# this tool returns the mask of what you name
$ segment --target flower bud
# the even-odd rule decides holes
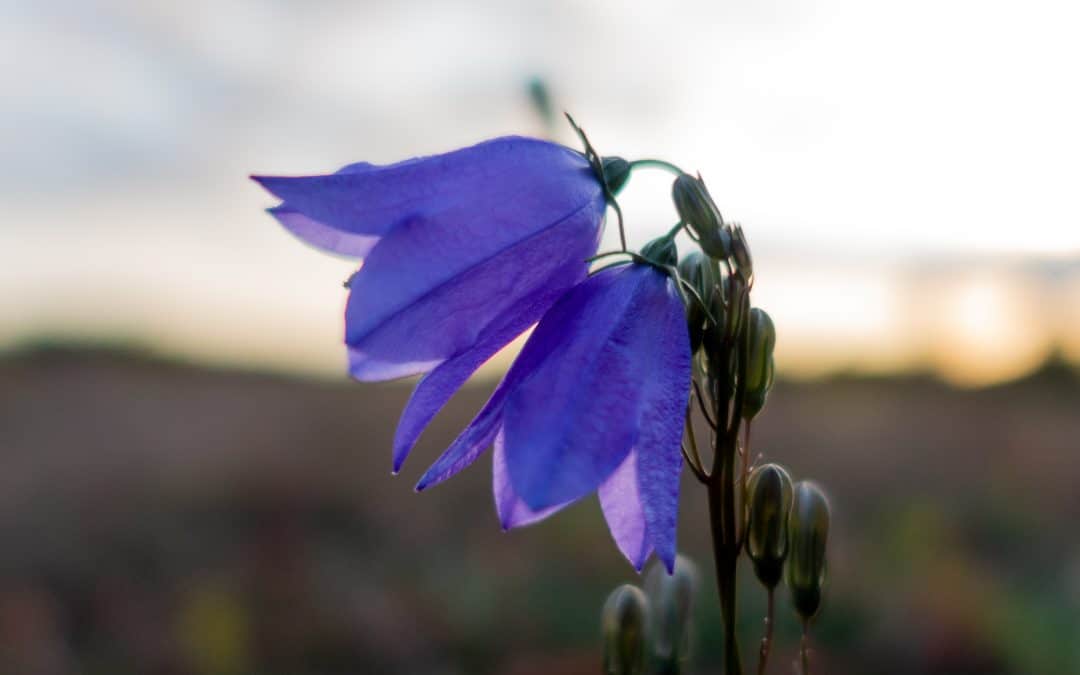
[[[743,419],[752,419],[763,409],[774,382],[775,366],[773,357],[770,355],[765,363],[765,379],[763,383],[760,387],[752,388],[747,388],[744,393],[742,412]]]
[[[798,614],[807,622],[819,611],[826,574],[826,545],[830,520],[828,499],[814,482],[802,481],[795,485],[792,509],[789,518],[789,548],[786,569],[786,578],[791,594],[793,604]]]
[[[677,263],[678,257],[677,248],[673,237],[663,236],[647,243],[641,250],[641,256],[653,263],[665,266],[673,266]]]
[[[727,277],[727,290],[726,297],[728,304],[728,318],[726,327],[728,340],[734,340],[741,329],[744,318],[748,290],[746,280],[736,275]]]
[[[731,245],[732,255],[734,259],[736,272],[747,282],[753,277],[753,266],[749,248],[743,231],[741,225],[735,224]]]
[[[718,373],[727,371],[732,352],[732,344],[728,339],[728,327],[730,322],[729,309],[725,303],[725,294],[722,288],[722,284],[717,284],[707,300],[710,314],[716,323],[714,324],[707,323],[703,334],[702,347],[709,364],[710,369]]]
[[[662,565],[655,565],[647,576],[645,588],[651,612],[651,640],[654,656],[663,664],[676,664],[686,658],[689,649],[690,631],[694,597],[698,586],[698,575],[696,567],[692,561],[680,555],[676,559],[673,573],[669,575]]]
[[[638,675],[644,671],[646,635],[648,623],[648,604],[644,593],[637,587],[626,584],[617,588],[608,596],[602,611],[602,629],[604,645],[603,656],[603,672],[607,675]]]
[[[703,181],[688,174],[680,174],[673,183],[672,198],[680,218],[693,229],[699,240],[699,245],[706,254],[715,259],[725,259],[731,252],[731,235],[724,225],[722,217]]]
[[[763,407],[773,383],[774,375],[773,351],[775,344],[775,327],[770,317],[764,310],[755,307],[750,310],[748,327],[749,335],[749,351],[746,375],[746,384],[742,414],[747,419],[753,418]]]
[[[621,157],[613,156],[602,158],[601,162],[605,178],[608,188],[613,195],[617,195],[625,185],[629,178],[631,173],[631,166],[629,162]]]
[[[705,310],[697,299],[706,303],[710,302],[719,274],[719,270],[715,261],[708,258],[699,251],[694,251],[682,258],[678,265],[678,270],[681,278],[687,282],[695,291],[699,298],[690,298],[686,310],[691,343],[691,354],[696,353],[702,343],[707,318]]]
[[[747,498],[748,506],[746,538],[747,550],[754,565],[755,573],[761,583],[771,590],[780,580],[788,550],[788,519],[793,499],[792,483],[786,471],[778,464],[766,464],[754,470],[747,485]]]

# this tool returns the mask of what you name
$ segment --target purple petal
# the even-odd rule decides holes
[[[393,361],[372,359],[369,354],[359,349],[349,346],[347,350],[349,374],[357,380],[371,382],[391,380],[427,372],[444,362],[444,358],[440,357],[423,359],[401,360]]]
[[[483,339],[474,347],[444,362],[421,378],[403,412],[395,434],[393,456],[393,469],[396,473],[426,426],[451,397],[465,382],[472,373],[499,350],[537,321],[565,289],[557,283],[549,286],[542,286],[540,291],[521,300],[519,304],[509,310],[497,321],[498,325],[487,330]]]
[[[505,386],[507,381],[505,378],[496,388],[484,407],[448,448],[427,470],[420,478],[415,488],[419,492],[446,480],[473,463],[482,452],[492,445],[497,434],[501,432],[503,403],[505,398]]]
[[[599,486],[598,493],[600,503],[610,531],[618,547],[637,571],[641,571],[653,549],[647,530],[638,479],[638,457],[636,451],[631,451],[621,465]]]
[[[634,265],[602,271],[569,292],[543,319],[525,347],[523,354],[535,343],[544,356],[507,395],[504,410],[508,461],[515,488],[529,506],[536,510],[577,498],[596,489],[623,461],[638,439],[637,416],[647,373],[657,356],[653,349],[662,329],[656,314],[663,318],[668,302],[666,277],[650,267]]]
[[[325,224],[283,203],[267,211],[294,235],[309,244],[328,252],[351,257],[364,257],[379,240],[379,234],[368,234],[353,232]],[[349,174],[361,174],[377,169],[375,165],[363,161],[340,168],[334,175]],[[294,179],[280,179],[253,176],[252,178],[261,184],[277,181],[290,181]]]
[[[495,436],[493,454],[493,490],[495,498],[497,513],[503,530],[529,525],[544,519],[558,511],[569,504],[561,504],[537,511],[530,509],[514,490],[506,466],[504,437],[501,432]]]
[[[359,162],[331,175],[296,177],[252,176],[264,188],[284,201],[284,206],[323,226],[318,231],[330,230],[381,237],[401,225],[412,222],[443,222],[464,233],[478,230],[483,234],[491,234],[484,228],[497,226],[493,221],[516,212],[517,216],[498,224],[521,225],[521,213],[567,213],[574,207],[590,200],[591,193],[600,188],[582,155],[566,147],[535,139],[507,136],[449,153],[412,159],[382,167]],[[335,245],[324,237],[308,240],[319,246]]]
[[[493,481],[497,510],[504,529],[538,521],[596,488],[616,545],[639,571],[654,550],[671,572],[674,565],[683,420],[690,387],[690,351],[684,309],[673,282],[649,266],[630,266],[606,269],[567,292],[545,315],[485,407],[420,480],[417,490],[439,483],[471,463],[494,442]]]
[[[283,205],[268,210],[286,229],[305,242],[327,251],[353,257],[364,257],[379,240],[379,236],[353,233],[330,227]]]
[[[513,313],[529,311],[528,325],[565,290],[579,282],[587,273],[586,259],[595,251],[604,206],[601,199],[539,229],[535,234],[510,241],[505,246],[492,248],[494,239],[456,244],[440,235],[439,228],[405,228],[388,236],[374,249],[352,281],[346,316],[346,341],[350,347],[350,373],[360,380],[386,379],[426,371],[442,361],[477,347],[493,330],[501,328]],[[488,344],[485,349],[498,349],[520,332],[500,334],[501,344]],[[542,298],[543,307],[532,306],[538,297]],[[477,249],[485,253],[477,259]]]
[[[415,488],[420,491],[444,481],[468,466],[495,441],[496,435],[502,432],[504,407],[507,395],[541,362],[550,355],[552,349],[558,346],[557,341],[551,338],[559,332],[553,327],[556,321],[548,321],[546,328],[543,320],[526,343],[507,373],[498,385],[482,409],[451,445],[422,476]],[[562,297],[573,295],[581,284]],[[545,322],[555,308],[544,315]],[[556,307],[564,303],[560,301]]]
[[[649,368],[642,375],[642,397],[638,424],[640,433],[634,450],[638,457],[637,476],[646,525],[653,549],[669,571],[673,571],[676,552],[676,536],[680,477],[682,466],[681,445],[691,377],[691,356],[689,350],[689,338],[683,305],[671,280],[666,280],[663,290],[668,299],[656,305],[650,316],[657,330],[649,347],[650,355]]]

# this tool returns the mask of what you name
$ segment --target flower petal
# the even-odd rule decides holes
[[[653,348],[666,329],[663,321],[670,310],[672,289],[666,277],[651,267],[635,265],[602,271],[569,292],[542,320],[523,352],[537,339],[549,343],[544,357],[507,393],[504,412],[509,470],[515,488],[531,509],[537,510],[582,496],[595,489],[621,464],[638,439],[638,419],[643,393],[649,389],[647,381],[657,356]],[[689,385],[689,375],[680,388],[685,400]],[[683,307],[676,294],[678,312]],[[689,341],[682,349],[689,353]]]
[[[647,530],[638,479],[638,457],[636,451],[631,451],[621,465],[599,486],[598,493],[600,503],[610,531],[618,547],[637,571],[641,571],[653,549]]]
[[[561,504],[537,511],[530,509],[514,490],[506,466],[504,437],[501,431],[495,436],[493,452],[493,490],[495,498],[497,513],[503,530],[532,524],[544,519],[565,507],[568,503]]]
[[[325,227],[345,233],[383,236],[404,223],[442,221],[464,231],[496,226],[482,219],[489,212],[495,218],[516,210],[518,217],[513,224],[521,223],[520,214],[559,212],[563,214],[587,200],[589,169],[584,156],[566,147],[541,140],[518,137],[503,137],[445,154],[416,158],[382,167],[360,162],[331,175],[295,177],[252,176],[261,186],[284,201],[286,207]],[[317,246],[336,246],[331,240],[309,239]],[[600,189],[594,177],[590,183]],[[330,249],[343,254],[348,250]]]
[[[397,472],[424,429],[430,421],[476,369],[503,347],[537,321],[565,290],[558,279],[575,278],[573,274],[559,275],[555,282],[526,297],[496,320],[497,325],[486,330],[483,338],[474,347],[447,360],[421,378],[404,409],[395,434],[393,454],[393,471]],[[580,269],[580,276],[584,277],[584,269]]]
[[[641,381],[642,393],[640,413],[638,422],[639,434],[635,448],[639,491],[648,533],[653,548],[670,573],[674,570],[679,491],[682,462],[681,446],[691,379],[691,358],[685,311],[671,280],[664,286],[669,299],[650,316],[657,330],[649,347],[652,366]]]
[[[379,240],[379,234],[367,234],[354,232],[325,224],[284,203],[267,211],[294,235],[309,244],[328,252],[351,257],[364,257]],[[359,162],[341,168],[333,175],[365,173],[377,169],[375,165],[365,162]],[[251,177],[262,185],[295,180],[289,178]]]
[[[353,257],[364,257],[379,240],[378,235],[373,235],[352,233],[328,226],[282,204],[267,211],[295,236],[312,245],[330,252]]]
[[[581,296],[576,291],[585,284],[580,284],[569,292],[547,313],[515,359],[513,364],[480,411],[449,447],[423,475],[416,486],[416,490],[420,491],[444,481],[468,466],[493,443],[503,426],[503,411],[507,395],[540,363],[560,347],[561,332],[557,326],[561,320],[557,314],[551,321],[547,321],[557,307],[564,307],[562,313],[573,317],[572,298]]]
[[[455,253],[436,228],[405,228],[388,236],[374,249],[350,284],[352,290],[346,312],[346,341],[350,347],[350,373],[360,380],[380,380],[426,371],[442,361],[474,348],[514,313],[529,310],[529,324],[565,290],[579,282],[588,273],[585,261],[596,249],[604,204],[601,199],[543,227],[533,235],[509,242],[505,247],[492,249],[490,240],[476,241]],[[460,260],[474,258],[478,248],[488,253],[447,278],[444,269],[460,265]],[[545,305],[536,312],[531,302],[541,296]],[[520,330],[495,346],[495,350],[516,336]]]
[[[451,445],[421,477],[414,489],[419,492],[446,480],[473,463],[482,452],[491,446],[501,429],[502,396],[498,387],[492,397],[476,417],[455,440]]]

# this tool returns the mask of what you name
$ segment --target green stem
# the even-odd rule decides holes
[[[608,204],[612,207],[616,214],[621,248],[622,252],[628,252],[623,216],[621,208],[614,196],[605,185],[605,193],[607,198]]]
[[[736,489],[741,480],[736,474],[736,458],[741,422],[741,411],[744,399],[749,341],[746,320],[741,320],[735,331],[735,339],[724,348],[735,348],[734,372],[719,372],[714,382],[718,395],[713,400],[715,418],[718,424],[715,440],[713,467],[707,486],[713,550],[724,631],[725,675],[739,675],[743,673],[736,633],[736,620],[737,564],[742,542],[737,528],[742,520],[736,509]],[[732,301],[740,303],[743,310],[748,310],[749,298],[744,295]],[[740,316],[747,317],[747,311],[741,311]]]
[[[758,675],[765,675],[767,662],[771,648],[773,634],[774,614],[774,587],[768,589],[767,611],[765,622],[765,635],[762,640],[759,654],[758,669]]]
[[[801,659],[801,675],[810,675],[810,668],[808,648],[808,622],[804,621],[803,624],[803,630],[800,649]]]
[[[630,162],[631,169],[642,168],[656,168],[668,171],[677,175],[681,175],[685,173],[682,169],[672,163],[663,160],[653,159],[641,159]]]
[[[739,550],[735,524],[735,479],[734,464],[735,446],[732,435],[718,433],[715,450],[714,470],[708,488],[710,515],[717,580],[724,631],[725,675],[742,675],[742,667],[736,637],[736,575]]]

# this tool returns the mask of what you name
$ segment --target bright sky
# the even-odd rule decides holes
[[[628,157],[659,156],[704,173],[726,216],[747,227],[759,271],[755,298],[777,321],[779,366],[789,374],[810,375],[844,369],[890,372],[929,367],[960,383],[979,384],[1024,374],[1057,346],[1080,362],[1080,94],[1075,71],[1080,59],[1080,4],[1068,2],[790,0],[706,2],[392,2],[43,0],[0,4],[0,146],[5,160],[0,167],[0,345],[43,333],[140,341],[169,352],[212,361],[336,374],[342,372],[341,283],[353,266],[297,244],[261,211],[273,203],[244,177],[250,173],[316,173],[361,159],[379,162],[442,151],[505,133],[544,133],[523,92],[534,73],[549,80],[559,105],[574,112],[601,151]],[[637,244],[670,226],[669,177],[636,176],[623,200]]]

